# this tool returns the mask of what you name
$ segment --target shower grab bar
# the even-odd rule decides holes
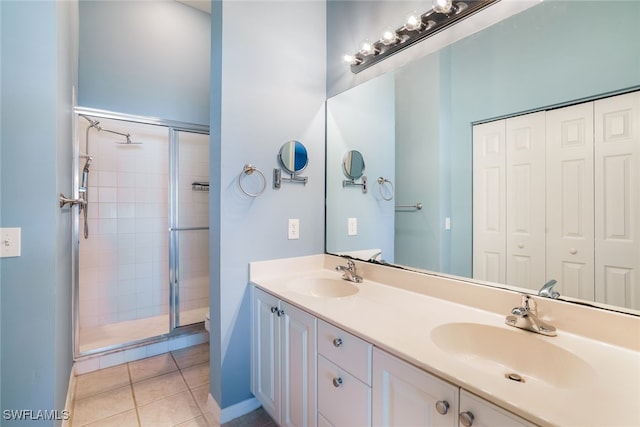
[[[193,231],[204,230],[208,230],[211,228],[209,227],[171,227],[170,226],[169,231]]]
[[[423,209],[423,204],[418,202],[419,203],[417,203],[413,205],[396,205],[395,208],[397,209],[401,209],[405,208],[414,209],[418,211]]]

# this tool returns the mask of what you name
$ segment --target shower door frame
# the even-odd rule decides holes
[[[179,326],[179,251],[177,234],[181,231],[192,230],[208,230],[210,227],[178,227],[178,148],[179,142],[176,136],[181,132],[185,132],[210,135],[210,127],[205,125],[141,116],[132,115],[85,107],[76,106],[72,115],[73,137],[73,151],[72,172],[73,198],[79,198],[79,187],[80,183],[79,170],[80,142],[79,133],[77,128],[79,115],[83,114],[91,117],[123,121],[165,127],[168,133],[169,160],[168,169],[168,193],[169,215],[167,229],[169,240],[169,281],[167,285],[169,289],[169,323],[167,333],[134,341],[125,342],[83,352],[80,352],[79,287],[79,254],[80,230],[79,226],[80,214],[79,207],[73,206],[72,225],[72,340],[74,362],[85,358],[143,346],[149,344],[162,341],[177,335],[192,333],[192,325]]]

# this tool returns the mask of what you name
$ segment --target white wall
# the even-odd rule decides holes
[[[322,253],[324,245],[324,122],[326,37],[325,32],[325,1],[283,2],[230,1],[213,3],[212,30],[211,170],[218,174],[212,177],[211,254],[212,283],[211,290],[212,304],[220,309],[212,313],[211,353],[211,392],[223,409],[251,398],[250,387],[250,316],[248,294],[248,262],[259,260]],[[276,156],[282,144],[292,139],[299,140],[308,148],[309,164],[303,173],[310,178],[306,185],[283,183],[281,190],[272,190],[272,169],[277,166]],[[267,179],[267,188],[264,194],[256,198],[244,196],[237,186],[237,178],[245,163],[252,163],[263,171]],[[287,240],[287,218],[300,218],[300,240]]]

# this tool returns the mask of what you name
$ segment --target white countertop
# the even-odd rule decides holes
[[[480,286],[462,281],[358,262],[358,271],[365,279],[363,283],[355,284],[360,290],[354,295],[337,298],[313,297],[296,291],[292,284],[309,277],[341,278],[341,274],[333,270],[337,264],[347,264],[342,258],[328,255],[314,256],[250,263],[250,281],[260,288],[389,352],[422,369],[473,393],[537,424],[545,426],[640,426],[640,318],[556,301],[541,301],[537,297],[539,312],[543,319],[558,328],[558,337],[548,337],[506,326],[504,320],[511,308],[519,305],[520,295],[511,291]],[[525,340],[542,340],[564,349],[583,360],[590,368],[584,381],[561,387],[542,381],[531,381],[523,384],[507,380],[491,369],[481,369],[471,360],[453,356],[435,344],[431,337],[432,330],[440,325],[461,322],[489,325],[523,334]],[[556,369],[556,359],[545,360],[550,369]],[[561,367],[560,372],[574,367]],[[548,355],[538,354],[542,360]]]

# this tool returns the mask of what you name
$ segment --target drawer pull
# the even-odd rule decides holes
[[[278,310],[276,306],[272,306],[270,310],[272,314],[273,313],[276,313],[277,309]]]
[[[441,400],[436,402],[435,407],[438,413],[442,415],[446,415],[448,412],[450,406],[448,402],[446,401]]]
[[[278,317],[282,317],[285,313],[284,310],[279,310],[278,312],[277,310],[277,315]]]
[[[464,427],[471,427],[473,424],[474,419],[474,415],[471,412],[468,411],[460,413],[459,418],[460,424]]]
[[[333,382],[334,387],[338,388],[339,387],[340,387],[343,381],[342,378],[338,377],[337,378],[333,378],[332,382]]]
[[[341,338],[335,338],[333,341],[333,345],[336,347],[340,347],[341,346],[343,342]]]

